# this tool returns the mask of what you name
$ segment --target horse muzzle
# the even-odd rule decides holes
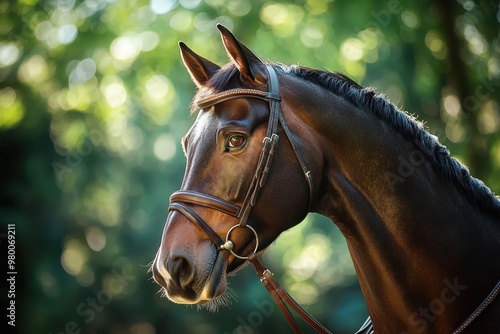
[[[157,284],[163,287],[166,296],[173,302],[180,304],[202,304],[211,300],[223,294],[227,286],[227,279],[226,275],[227,265],[227,251],[218,251],[209,259],[199,259],[196,262],[189,254],[181,252],[173,254],[165,257],[159,252],[153,263],[152,268],[153,277]]]

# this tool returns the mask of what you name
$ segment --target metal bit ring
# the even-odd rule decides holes
[[[250,258],[247,256],[242,256],[237,254],[233,251],[234,245],[234,244],[230,239],[230,235],[233,230],[237,228],[246,228],[250,229],[253,233],[255,237],[256,244],[253,253],[256,253],[258,249],[259,243],[258,235],[254,228],[248,225],[240,225],[238,224],[229,229],[226,235],[226,239],[224,245],[221,246],[221,249],[225,249],[229,251],[232,255],[240,259],[244,260],[248,260]]]

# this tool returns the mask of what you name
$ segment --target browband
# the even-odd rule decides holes
[[[213,94],[197,101],[195,101],[196,105],[202,109],[206,109],[207,108],[225,101],[230,100],[236,98],[253,98],[260,99],[266,101],[274,100],[281,101],[280,95],[272,92],[265,92],[260,90],[250,89],[237,88]]]

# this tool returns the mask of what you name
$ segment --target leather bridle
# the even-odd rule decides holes
[[[281,125],[292,147],[296,157],[302,169],[309,188],[309,212],[314,198],[314,191],[311,173],[307,167],[286,123],[280,107],[281,98],[278,79],[275,70],[267,64],[268,78],[268,92],[252,89],[236,88],[213,94],[195,102],[201,109],[205,109],[228,100],[241,98],[265,100],[269,103],[270,114],[266,134],[263,140],[261,152],[248,190],[242,205],[240,206],[212,195],[190,190],[180,190],[173,193],[170,198],[169,211],[177,211],[181,213],[208,235],[219,251],[227,251],[237,258],[250,261],[254,266],[261,281],[273,298],[295,333],[303,333],[288,308],[287,304],[312,327],[320,334],[333,334],[322,325],[302,308],[284,289],[276,280],[271,271],[261,263],[256,254],[259,247],[259,239],[257,231],[247,223],[250,212],[256,202],[260,190],[264,185],[268,176],[279,138],[278,133],[278,125]],[[224,240],[193,210],[187,204],[192,204],[209,208],[239,219],[239,223],[230,228],[227,232]],[[247,228],[252,232],[255,238],[255,248],[249,255],[245,256],[234,252],[234,244],[230,238],[232,231],[238,228]],[[500,292],[500,280],[481,305],[452,333],[457,334],[462,332],[495,298]],[[368,320],[358,332],[367,331],[371,332],[371,326]]]
[[[292,147],[296,157],[301,167],[309,188],[309,211],[313,202],[314,191],[312,177],[298,148],[294,141],[289,128],[283,116],[280,106],[281,97],[278,80],[275,70],[270,66],[266,66],[268,74],[268,92],[259,90],[238,88],[213,94],[195,102],[199,108],[205,109],[225,101],[242,98],[263,100],[269,103],[270,114],[266,134],[263,140],[261,152],[248,190],[242,205],[240,206],[215,196],[191,190],[180,190],[171,194],[169,211],[177,211],[181,213],[208,235],[219,251],[228,251],[237,258],[250,261],[254,266],[261,281],[273,298],[295,333],[303,333],[286,305],[290,305],[297,313],[319,333],[332,334],[294,301],[292,297],[287,293],[275,279],[273,274],[261,263],[256,254],[259,247],[259,239],[257,231],[247,223],[250,212],[256,202],[260,190],[264,185],[270,170],[279,139],[278,132],[278,124],[282,127]],[[224,240],[187,204],[192,204],[213,209],[238,219],[240,221],[228,230]],[[235,253],[234,244],[230,238],[232,231],[238,228],[247,228],[252,232],[255,238],[255,249],[247,256]]]
[[[263,140],[260,155],[249,187],[242,205],[240,206],[215,196],[190,190],[179,190],[171,195],[169,211],[175,210],[180,212],[206,233],[218,249],[224,249],[231,252],[235,257],[246,260],[250,257],[237,254],[233,251],[234,245],[230,239],[231,232],[237,228],[248,228],[254,235],[256,240],[254,253],[258,251],[258,235],[252,226],[248,225],[247,221],[251,210],[255,204],[260,190],[264,185],[268,176],[279,139],[278,132],[278,124],[282,126],[302,169],[309,188],[309,209],[312,204],[314,191],[311,175],[296,145],[293,140],[280,108],[281,97],[276,72],[271,66],[266,66],[269,75],[268,84],[268,92],[254,89],[246,89],[240,88],[227,90],[222,92],[213,94],[195,102],[199,108],[205,109],[225,101],[242,98],[263,100],[269,103],[270,112],[266,134]],[[231,228],[226,234],[225,241],[200,217],[186,204],[192,204],[210,208],[224,213],[238,219],[239,223]]]

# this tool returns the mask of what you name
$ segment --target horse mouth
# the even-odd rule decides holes
[[[227,252],[219,251],[216,255],[212,265],[208,265],[202,271],[200,276],[189,281],[185,284],[180,284],[171,278],[168,277],[169,275],[153,266],[153,278],[159,285],[163,287],[163,292],[166,297],[173,302],[179,304],[201,305],[212,301],[224,294],[227,286],[227,268],[228,264],[227,257]]]
[[[223,294],[225,290],[227,285],[227,281],[226,272],[228,263],[227,258],[227,252],[223,251],[219,251],[213,264],[212,269],[208,277],[205,282],[201,295],[200,300],[198,304],[206,303]]]
[[[215,300],[217,304],[227,304],[227,299],[224,295],[227,288],[227,276],[231,276],[233,275],[248,264],[248,260],[244,260],[234,257],[230,262],[228,259],[230,253],[226,251],[218,251],[210,273],[206,279],[200,299],[197,304],[201,305],[207,303],[213,302]],[[217,300],[218,298],[224,301]]]
[[[226,306],[231,304],[231,299],[235,298],[234,294],[228,287],[228,276],[232,276],[248,264],[247,260],[238,258],[234,256],[229,252],[225,250],[214,251],[213,260],[208,263],[197,265],[198,269],[193,272],[194,276],[186,278],[181,285],[179,280],[173,279],[165,267],[161,265],[153,264],[151,269],[155,282],[163,287],[163,295],[173,302],[179,304],[192,305],[196,305],[213,311],[218,310],[220,306]],[[249,241],[240,249],[238,254],[250,254],[254,247],[253,241]]]

